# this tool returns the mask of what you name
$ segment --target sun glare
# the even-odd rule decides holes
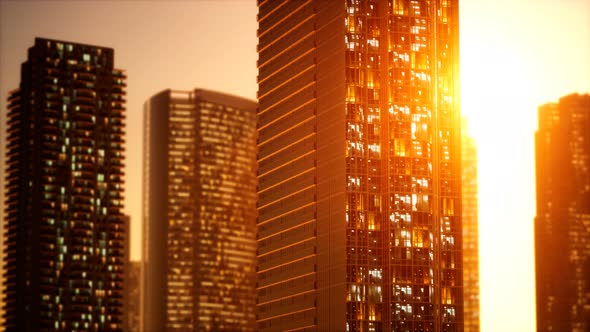
[[[469,135],[475,138],[478,150],[479,217],[480,251],[480,298],[482,303],[515,294],[522,294],[523,289],[511,289],[513,272],[534,280],[534,261],[523,259],[523,253],[532,254],[535,188],[534,183],[534,134],[537,118],[536,112],[538,96],[532,96],[537,89],[531,75],[532,63],[527,59],[525,49],[520,50],[497,42],[461,44],[461,102],[462,114],[468,119]],[[503,316],[508,321],[518,321],[521,314],[497,302],[494,306],[494,316]],[[530,308],[530,299],[520,295],[512,299],[522,308]],[[511,263],[512,272],[505,271],[507,263],[519,259],[518,264]],[[534,292],[534,285],[530,284],[524,290],[527,295]],[[482,323],[486,320],[488,312],[481,312]],[[490,285],[509,285],[499,289]],[[504,244],[498,246],[498,240]]]

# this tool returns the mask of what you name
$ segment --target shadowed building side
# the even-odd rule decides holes
[[[142,292],[142,331],[199,331],[204,330],[227,331],[253,331],[255,319],[255,276],[256,162],[255,129],[257,103],[246,99],[211,91],[199,89],[187,92],[166,90],[154,96],[145,104],[144,197],[144,235],[143,252],[144,266]]]

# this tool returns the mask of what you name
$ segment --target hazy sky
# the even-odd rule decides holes
[[[590,0],[462,0],[460,4],[461,32],[462,110],[470,120],[470,131],[477,140],[479,151],[481,303],[482,331],[533,332],[535,328],[533,234],[533,220],[535,212],[534,151],[533,139],[536,128],[536,109],[540,104],[553,101],[570,92],[590,92]],[[36,36],[111,47],[115,48],[115,66],[127,71],[127,101],[126,211],[132,218],[132,258],[140,258],[140,242],[142,147],[142,103],[152,95],[166,88],[185,90],[200,87],[226,92],[254,99],[257,91],[256,44],[256,1],[149,1],[85,2],[63,1],[0,1],[0,131],[4,133],[7,92],[18,86],[20,66]],[[2,133],[0,153],[4,158],[4,137]]]

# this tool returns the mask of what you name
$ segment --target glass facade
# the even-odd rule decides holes
[[[4,298],[6,318],[4,327],[8,330],[28,331],[51,330],[114,330],[122,328],[122,307],[126,233],[123,213],[123,175],[125,111],[125,73],[113,67],[114,53],[112,49],[60,41],[37,38],[34,46],[29,49],[28,61],[23,64],[20,88],[10,94],[7,121],[7,159],[6,210],[4,230],[5,293]]]
[[[255,154],[255,130],[256,102],[205,90],[186,92],[166,90],[152,98],[146,105],[146,187],[144,239],[144,252],[147,268],[144,300],[151,309],[144,313],[144,330],[149,331],[167,330],[172,331],[196,330],[249,331],[254,329],[255,231],[256,201]],[[160,293],[150,297],[150,292]]]
[[[457,171],[458,146],[451,144],[459,132],[453,126],[457,115],[452,108],[454,95],[453,82],[452,41],[448,39],[453,28],[448,21],[448,13],[452,13],[453,2],[430,3],[417,1],[351,1],[347,2],[347,14],[345,18],[346,67],[347,165],[347,281],[349,285],[347,315],[350,330],[381,330],[383,321],[390,321],[392,330],[433,330],[435,326],[435,312],[439,296],[444,325],[455,331],[457,323],[457,307],[461,300],[461,260],[460,179]],[[433,133],[439,133],[440,140],[433,139]]]
[[[461,201],[461,155],[458,88],[458,1],[381,0],[369,1],[346,0],[326,7],[322,2],[259,2],[259,124],[258,313],[258,329],[377,331],[463,331],[463,291]],[[346,294],[344,301],[337,296],[340,291]]]
[[[537,331],[588,331],[590,327],[590,146],[590,95],[573,94],[561,98],[558,103],[551,103],[539,107],[539,123],[536,135],[536,159],[537,211],[535,223],[536,289]]]

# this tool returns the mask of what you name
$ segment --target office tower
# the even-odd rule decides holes
[[[478,211],[478,187],[477,164],[477,149],[475,140],[467,133],[465,120],[462,126],[462,209],[463,231],[463,274],[464,296],[464,332],[480,332],[480,327],[479,282],[479,266]]]
[[[590,95],[571,94],[560,99],[558,103],[550,103],[539,107],[539,123],[535,138],[536,144],[537,213],[535,223],[536,289],[537,331],[568,331],[585,332],[590,330],[590,144]]]
[[[6,156],[6,203],[4,231],[5,311],[5,329],[12,331],[86,330],[116,330],[122,327],[123,268],[124,260],[123,180],[125,99],[125,74],[114,66],[114,49],[41,38],[36,38],[34,44],[28,51],[28,60],[22,64],[20,87],[10,93],[8,100]]]
[[[144,226],[144,257],[146,267],[143,291],[143,331],[181,330],[186,331],[252,331],[255,327],[255,262],[256,252],[255,231],[256,209],[256,103],[243,98],[206,90],[198,89],[186,92],[166,90],[154,96],[145,103]]]
[[[458,1],[367,0],[311,1],[259,1],[258,23],[259,83],[258,140],[258,201],[257,326],[260,331],[463,331],[461,194],[458,45]]]
[[[126,327],[124,330],[128,332],[139,332],[140,322],[140,301],[141,261],[128,261],[126,276],[126,291],[125,314]]]

